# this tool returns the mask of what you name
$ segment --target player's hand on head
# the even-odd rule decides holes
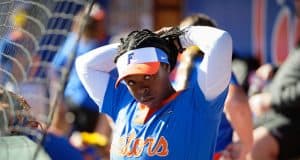
[[[159,37],[163,39],[164,39],[172,44],[172,46],[176,47],[177,51],[178,50],[181,54],[183,50],[181,43],[180,42],[179,36],[183,34],[183,31],[180,30],[179,27],[162,27],[162,28],[154,32],[154,33],[158,34]]]
[[[163,27],[153,32],[156,34],[160,36],[166,33],[172,29],[174,27],[169,27],[171,26],[167,27]]]

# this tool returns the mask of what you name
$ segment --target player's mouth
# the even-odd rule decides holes
[[[146,105],[150,105],[154,103],[155,98],[151,96],[146,96],[148,97],[142,97],[140,98],[140,102]]]

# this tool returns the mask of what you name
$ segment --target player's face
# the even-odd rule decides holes
[[[170,82],[168,78],[169,74],[169,73],[166,69],[161,67],[157,74],[151,75],[134,75],[126,77],[124,79],[129,90],[136,100],[150,107],[156,107],[160,106],[160,104],[165,98],[169,97],[172,92],[174,91],[170,84]]]

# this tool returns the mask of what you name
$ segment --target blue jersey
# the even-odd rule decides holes
[[[137,101],[130,95],[127,89],[124,85],[120,85],[116,92],[114,89],[115,80],[111,80],[108,86],[108,91],[105,96],[101,111],[111,116],[115,120],[116,131],[114,131],[111,152],[111,159],[137,159],[135,158],[147,159],[210,159],[214,151],[218,128],[223,110],[224,101],[227,94],[227,89],[215,99],[209,101],[205,100],[202,92],[199,87],[190,88],[178,93],[178,95],[166,103],[164,107],[154,113],[149,120],[144,123],[139,121],[139,112],[142,112]]]
[[[218,131],[218,133],[216,145],[215,152],[219,152],[224,150],[231,142],[232,144],[233,129],[224,112],[222,114],[220,125]],[[236,77],[234,73],[232,71],[232,73],[230,81],[230,85],[239,85]],[[196,69],[193,69],[191,74],[190,77],[190,83],[193,83],[193,79],[194,80],[197,73]],[[197,57],[199,58],[194,59],[194,63],[196,66],[198,65],[202,62],[202,58],[201,57]]]
[[[228,144],[229,145],[232,141],[233,131],[233,129],[230,123],[226,117],[225,113],[223,111],[221,118],[220,126],[219,126],[217,139],[215,152],[219,152],[224,150]],[[194,68],[192,70],[190,75],[189,78],[188,88],[195,83],[195,78],[197,75],[197,71],[194,66]],[[230,83],[232,85],[238,85],[238,82],[233,72],[232,73]],[[202,58],[200,57],[193,59],[194,63],[194,65],[197,66],[202,62]]]

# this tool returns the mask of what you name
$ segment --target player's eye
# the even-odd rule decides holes
[[[134,81],[130,80],[125,82],[127,83],[128,86],[132,86],[136,83]]]
[[[144,78],[144,80],[149,80],[153,77],[150,75],[145,75]]]

